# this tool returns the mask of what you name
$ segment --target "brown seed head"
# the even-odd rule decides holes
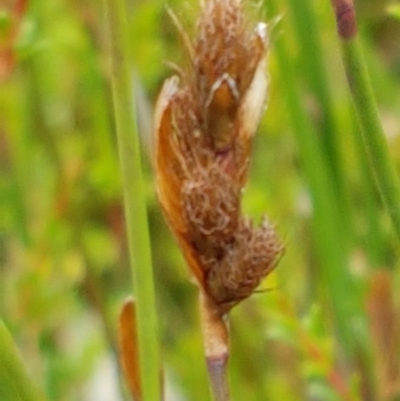
[[[253,79],[258,64],[265,55],[265,25],[261,24],[254,30],[248,29],[239,1],[231,0],[211,0],[206,3],[198,24],[198,35],[194,47],[195,56],[194,63],[194,84],[199,99],[205,112],[203,124],[216,152],[226,150],[232,147],[237,132],[235,124],[238,110],[240,106],[244,95]]]
[[[243,218],[236,233],[232,243],[224,248],[224,252],[220,260],[214,260],[208,274],[207,279],[208,290],[214,300],[223,308],[229,309],[233,306],[253,293],[254,289],[260,284],[261,280],[271,272],[275,266],[278,259],[283,250],[283,247],[276,234],[273,228],[264,217],[260,227],[253,227],[251,222],[248,218]]]
[[[283,248],[273,229],[264,219],[260,227],[254,228],[249,220],[240,215],[241,193],[247,177],[252,140],[264,107],[267,84],[265,73],[266,43],[266,25],[259,23],[255,29],[249,28],[238,0],[209,0],[205,5],[198,23],[198,34],[193,46],[189,43],[192,60],[190,70],[180,85],[176,77],[167,80],[158,98],[156,110],[156,162],[158,195],[166,218],[202,291],[216,303],[222,312],[226,312],[234,305],[251,294],[261,281],[273,268]]]

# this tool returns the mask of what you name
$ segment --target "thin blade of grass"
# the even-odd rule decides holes
[[[22,359],[16,347],[10,334],[2,320],[0,320],[0,399],[3,401],[44,401],[45,399],[43,395],[39,393],[28,374],[23,364]]]
[[[130,56],[128,37],[128,28],[126,4],[123,0],[114,1],[110,0],[104,0],[104,6],[111,46],[111,77],[116,125],[118,148],[124,196],[125,215],[128,237],[128,243],[137,312],[137,320],[140,372],[147,372],[141,376],[142,383],[143,401],[157,401],[161,399],[159,372],[160,363],[155,299],[148,223],[142,173],[139,142],[133,111],[134,110],[131,92],[132,84],[131,79]]]
[[[289,117],[298,145],[301,161],[305,174],[313,205],[313,232],[319,259],[319,268],[317,274],[321,274],[324,291],[324,296],[332,312],[339,344],[347,363],[351,365],[355,350],[355,338],[352,332],[352,325],[351,321],[359,309],[358,300],[353,282],[347,268],[348,262],[345,240],[342,235],[342,231],[340,214],[336,204],[330,200],[335,198],[326,162],[312,125],[302,106],[299,94],[298,83],[289,55],[285,38],[281,37],[275,43],[274,49],[282,76],[283,88],[287,100]],[[266,4],[267,10],[272,18],[276,16],[278,8],[276,0],[269,0]],[[348,294],[352,294],[351,299]]]
[[[352,227],[351,222],[347,189],[345,186],[345,180],[342,156],[339,150],[337,124],[328,76],[324,62],[324,52],[317,24],[317,19],[315,10],[310,0],[301,1],[295,0],[285,0],[289,5],[296,33],[296,37],[299,42],[300,48],[299,54],[307,84],[316,100],[321,122],[318,136],[324,156],[326,159],[330,180],[335,187],[334,196],[336,197],[332,201],[338,202],[343,223],[343,235],[350,236]]]
[[[336,18],[338,34],[340,39],[342,56],[351,93],[362,131],[364,143],[380,194],[391,219],[394,230],[398,239],[400,239],[400,189],[396,172],[392,161],[379,115],[369,76],[362,51],[358,33],[353,0],[331,0]]]

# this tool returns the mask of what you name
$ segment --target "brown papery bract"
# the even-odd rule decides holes
[[[211,299],[221,314],[228,312],[231,307],[251,295],[260,282],[275,266],[283,247],[271,225],[264,219],[259,227],[255,227],[241,212],[241,194],[246,181],[251,153],[251,143],[264,109],[267,87],[266,71],[267,33],[266,25],[260,22],[252,29],[244,14],[239,0],[210,0],[205,3],[197,25],[198,34],[192,44],[185,33],[184,41],[190,56],[189,70],[182,75],[182,83],[176,76],[166,81],[157,101],[155,125],[157,186],[159,199],[165,215],[203,294]]]

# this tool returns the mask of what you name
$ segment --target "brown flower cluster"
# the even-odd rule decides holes
[[[249,27],[244,16],[240,0],[208,0],[204,5],[197,27],[198,35],[193,43],[183,33],[190,60],[189,68],[180,77],[174,76],[166,81],[158,99],[155,118],[157,187],[160,202],[169,224],[181,247],[188,264],[200,288],[215,304],[223,314],[240,301],[251,295],[260,282],[274,267],[283,247],[273,228],[264,217],[260,227],[253,227],[252,222],[241,214],[241,194],[246,181],[250,159],[252,139],[264,109],[267,86],[266,73],[267,32],[265,24],[260,23],[254,28]]]

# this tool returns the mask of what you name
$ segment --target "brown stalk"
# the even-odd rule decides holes
[[[204,348],[207,367],[210,379],[211,388],[214,395],[215,401],[229,401],[229,390],[227,378],[227,374],[229,354],[229,334],[226,316],[222,315],[217,305],[201,291],[200,294],[200,311],[201,321],[204,343]]]

